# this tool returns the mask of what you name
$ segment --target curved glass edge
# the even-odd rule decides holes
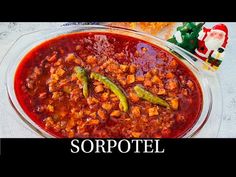
[[[147,40],[143,38],[150,38],[148,41],[159,46],[161,46],[166,49],[166,47],[176,52],[184,58],[186,58],[188,63],[192,66],[195,70],[200,71],[201,75],[209,76],[211,77],[204,77],[203,81],[205,85],[209,85],[208,81],[209,78],[220,85],[218,81],[218,77],[216,77],[208,73],[206,74],[204,70],[200,67],[203,65],[202,61],[190,53],[179,47],[173,44],[153,36],[145,33],[123,28],[97,25],[75,25],[71,26],[61,27],[58,28],[41,30],[23,35],[16,40],[16,41],[8,51],[2,60],[1,64],[6,60],[12,58],[10,57],[18,56],[18,59],[23,57],[30,49],[44,41],[60,35],[69,33],[80,32],[97,31],[106,30],[106,32],[118,32],[115,30],[119,30],[119,35],[121,31],[125,33],[123,35],[132,34],[128,36],[131,36],[145,40]],[[19,105],[13,105],[15,110],[20,114],[21,119],[26,123],[37,133],[44,137],[54,137],[43,130],[29,118],[26,121],[25,117],[28,117],[24,112]],[[6,77],[10,74],[14,74],[17,67],[17,63],[13,61],[9,64],[6,72],[6,76],[4,85],[5,85],[7,90],[4,91],[9,92],[9,96],[12,101],[17,102],[13,89],[9,87],[6,81],[13,82],[14,78],[12,77]],[[201,122],[201,126],[196,129],[192,129],[182,137],[194,137],[195,135],[199,135],[199,130],[203,128],[203,126],[208,120],[209,115],[211,112],[212,107],[208,102],[209,110],[205,115],[205,119],[207,115],[208,117]],[[208,97],[212,98],[212,92],[210,86],[208,89],[209,94]],[[221,119],[222,109],[217,109],[218,115]],[[10,51],[18,51],[18,53],[13,53]],[[218,95],[221,95],[221,93],[218,89]],[[223,106],[217,105],[218,108]],[[23,47],[28,46],[25,48]]]

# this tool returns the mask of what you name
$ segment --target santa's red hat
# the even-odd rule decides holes
[[[218,24],[216,25],[211,29],[223,31],[226,35],[227,37],[228,33],[228,29],[227,29],[226,25],[222,24]]]

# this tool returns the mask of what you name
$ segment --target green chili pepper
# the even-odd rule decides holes
[[[140,86],[138,85],[137,84],[134,88],[135,92],[136,92],[137,96],[154,104],[159,104],[157,105],[163,106],[168,108],[170,107],[168,103],[164,100],[154,95]]]
[[[76,74],[78,79],[82,82],[83,90],[83,94],[86,99],[88,96],[88,79],[86,70],[78,66],[77,66],[73,68],[75,69],[74,70]]]
[[[90,76],[90,78],[97,80],[101,82],[107,87],[118,97],[123,108],[123,111],[127,112],[128,110],[128,103],[125,95],[120,88],[111,81],[108,78],[97,73],[92,72]]]

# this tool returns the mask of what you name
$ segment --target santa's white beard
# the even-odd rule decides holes
[[[218,39],[210,37],[207,37],[205,40],[205,45],[208,49],[209,50],[213,50],[217,49],[222,46],[222,45],[224,41],[223,37],[222,39]]]

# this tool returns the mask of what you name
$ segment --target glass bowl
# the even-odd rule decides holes
[[[198,119],[192,127],[181,137],[185,138],[192,137],[197,137],[197,135],[206,123],[212,113],[213,103],[213,98],[211,84],[209,84],[209,78],[216,78],[210,72],[203,70],[204,63],[198,58],[193,55],[187,51],[173,44],[161,39],[148,34],[136,31],[118,27],[114,27],[98,25],[74,25],[72,26],[65,26],[54,29],[47,29],[34,32],[24,35],[17,39],[16,41],[8,51],[4,58],[5,61],[8,61],[8,66],[6,72],[5,82],[7,95],[12,106],[12,107],[23,121],[35,132],[44,137],[54,137],[43,129],[32,120],[23,110],[18,102],[14,89],[14,79],[15,73],[19,63],[28,52],[33,48],[41,43],[45,41],[63,34],[75,33],[84,32],[103,32],[116,33],[133,37],[147,41],[164,49],[172,53],[188,67],[196,77],[201,87],[203,96],[203,104],[202,111]],[[222,109],[221,100],[218,105],[214,108],[218,110],[217,115],[221,118]],[[221,94],[218,89],[216,93],[219,101],[221,98]]]

